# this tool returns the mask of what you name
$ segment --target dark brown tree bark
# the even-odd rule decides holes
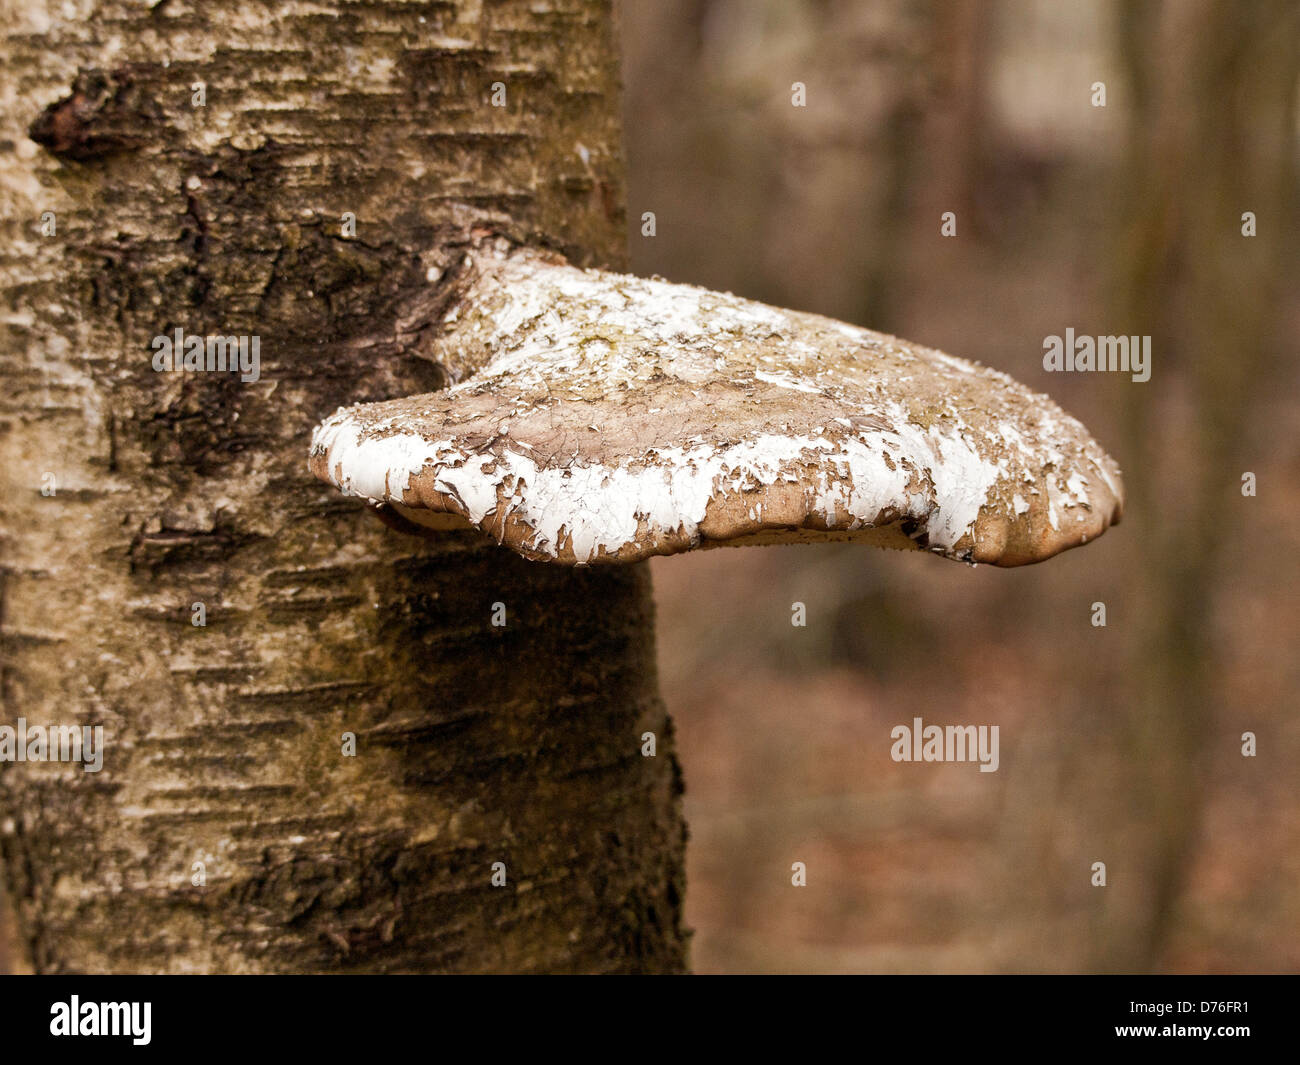
[[[76,19],[50,0],[1,11],[0,178],[4,239],[0,253],[0,724],[103,724],[107,746],[102,772],[56,762],[0,765],[0,818],[5,877],[35,971],[353,971],[502,970],[673,971],[683,969],[681,781],[655,676],[650,587],[645,567],[576,571],[527,563],[468,533],[426,540],[396,533],[307,474],[310,428],[341,403],[405,395],[445,385],[449,373],[429,356],[464,250],[488,234],[558,250],[580,264],[623,266],[624,219],[617,66],[610,3],[598,0],[301,4],[89,1]],[[260,336],[261,375],[154,372],[152,339],[180,327],[186,334]],[[643,758],[641,733],[657,733],[657,755]],[[492,886],[494,862],[505,863],[506,886]]]

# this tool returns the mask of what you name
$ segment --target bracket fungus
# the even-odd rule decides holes
[[[432,353],[455,383],[444,391],[341,408],[315,429],[309,461],[313,474],[344,491],[385,507],[409,530],[473,525],[526,558],[574,565],[634,561],[708,546],[843,540],[933,551],[953,559],[1007,566],[1036,562],[1095,538],[1121,517],[1123,495],[1119,469],[1076,419],[1001,372],[863,328],[687,285],[573,267],[542,251],[498,249],[465,256],[453,282],[457,293]]]

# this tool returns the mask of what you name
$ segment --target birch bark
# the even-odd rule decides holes
[[[456,294],[450,278],[463,247],[490,234],[559,251],[578,264],[623,267],[624,207],[613,11],[603,0],[460,2],[1,0],[0,226],[0,723],[103,724],[108,745],[101,773],[49,762],[0,765],[0,833],[4,870],[30,966],[39,972],[228,972],[501,970],[670,971],[683,969],[681,779],[656,683],[649,578],[643,566],[578,572],[528,564],[466,532],[430,540],[396,534],[306,472],[311,427],[340,404],[402,396],[448,383],[429,345]],[[154,372],[151,340],[180,327],[186,334],[260,337],[260,375]],[[657,756],[641,756],[643,732],[656,732]],[[494,862],[504,863],[505,887],[492,886]]]

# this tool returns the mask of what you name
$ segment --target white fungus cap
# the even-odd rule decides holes
[[[340,409],[315,430],[309,463],[315,475],[348,493],[391,505],[408,520],[424,525],[471,524],[527,558],[573,564],[632,561],[704,546],[842,539],[933,551],[955,559],[1008,566],[1035,562],[1095,538],[1121,517],[1123,491],[1118,467],[1079,423],[1050,400],[994,370],[895,338],[814,315],[779,309],[696,287],[570,267],[531,251],[477,262],[466,275],[460,309],[448,315],[435,357],[466,379],[445,391]]]

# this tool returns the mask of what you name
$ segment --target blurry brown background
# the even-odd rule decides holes
[[[1300,971],[1300,658],[1300,409],[1295,402],[1300,311],[1297,200],[1298,5],[1260,0],[918,2],[914,0],[623,0],[630,237],[635,268],[877,328],[992,365],[1053,396],[1091,429],[1124,467],[1130,503],[1123,524],[1094,545],[1024,571],[979,570],[925,556],[842,546],[714,551],[655,561],[663,690],[679,729],[691,829],[687,906],[697,971]],[[1152,380],[1141,385],[1120,374],[1045,374],[1042,339],[1070,327],[1082,334],[1151,334]],[[932,724],[998,724],[1002,767],[892,763],[890,729],[917,716]],[[807,862],[808,887],[791,887],[791,862]],[[940,237],[942,212],[957,213],[957,237]],[[656,212],[657,236],[640,236],[641,212]],[[1242,472],[1258,475],[1258,497],[1242,498]],[[1108,886],[1090,886],[1092,862],[1106,862]],[[1258,757],[1241,757],[1245,730],[1258,735]],[[790,106],[794,81],[807,85],[807,107]],[[1241,235],[1242,212],[1256,213],[1258,236]],[[793,602],[806,604],[807,627],[791,627]],[[1107,628],[1089,623],[1096,601],[1107,606]],[[7,968],[5,919],[0,914],[0,972]],[[1096,81],[1106,83],[1106,107],[1090,103]]]
[[[1050,394],[1087,425],[1124,467],[1130,503],[1123,524],[1087,548],[1021,571],[974,569],[934,558],[845,546],[720,550],[655,561],[662,684],[679,729],[690,829],[687,906],[697,971],[1295,971],[1300,968],[1300,656],[1300,411],[1298,407],[1297,6],[1232,0],[1140,4],[867,0],[628,0],[623,4],[631,244],[635,269],[834,316],[982,361]],[[916,716],[928,723],[1001,725],[1001,769],[891,762],[889,729]],[[1153,377],[1043,372],[1043,338],[1072,326],[1080,334],[1151,334]],[[791,887],[793,861],[807,862],[808,887]],[[940,236],[941,213],[957,213],[957,237]],[[1090,886],[1092,862],[1107,863],[1107,887]],[[1258,497],[1242,498],[1242,472],[1258,475]],[[1091,603],[1106,603],[1108,627],[1091,626]],[[791,107],[794,81],[807,84],[807,108]],[[807,628],[791,627],[794,601],[807,604]],[[1257,733],[1258,757],[1241,756],[1245,730]],[[1242,212],[1256,212],[1258,236],[1242,236]],[[645,210],[656,212],[657,236],[639,235]],[[1106,107],[1091,106],[1096,81],[1106,84]]]

